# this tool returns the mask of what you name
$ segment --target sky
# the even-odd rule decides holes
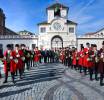
[[[38,34],[38,28],[37,24],[43,21],[46,21],[47,19],[46,8],[50,5],[54,4],[57,1],[55,0],[0,0],[0,8],[2,8],[3,9],[6,16],[6,27],[7,27],[15,31],[16,32],[24,30],[27,30],[32,32],[36,34]],[[78,23],[77,30],[77,34],[80,35],[91,32],[95,32],[103,28],[104,28],[104,0],[57,0],[58,2],[63,4],[69,7],[69,12],[68,16],[69,20],[71,20],[77,23]]]

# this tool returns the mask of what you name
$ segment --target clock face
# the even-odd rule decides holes
[[[58,31],[59,30],[63,29],[62,28],[60,23],[56,22],[53,24],[53,28]]]

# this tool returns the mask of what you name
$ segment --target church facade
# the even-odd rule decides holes
[[[38,24],[39,28],[39,39],[38,44],[40,48],[49,48],[47,49],[55,48],[59,48],[71,46],[76,46],[76,31],[77,23],[76,23],[72,21],[68,20],[68,16],[69,8],[61,4],[57,3],[54,4],[50,6],[46,9],[47,15],[47,21],[42,22]]]

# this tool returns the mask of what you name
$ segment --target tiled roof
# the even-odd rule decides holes
[[[51,24],[46,21],[42,21],[44,22],[38,23],[38,25],[44,25]]]
[[[94,35],[103,30],[104,30],[104,28],[101,29],[95,32],[86,33],[85,35]]]
[[[76,24],[76,25],[78,24],[72,21],[68,20],[67,19],[67,24]]]

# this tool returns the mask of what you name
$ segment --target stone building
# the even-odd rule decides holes
[[[46,7],[47,16],[47,20],[42,22],[38,24],[39,28],[39,43],[38,43],[40,48],[42,47],[50,49],[51,48],[57,48],[69,46],[76,46],[76,29],[77,23],[74,22],[68,19],[69,8],[68,7],[64,5],[59,3],[56,3],[52,5],[47,8]]]

